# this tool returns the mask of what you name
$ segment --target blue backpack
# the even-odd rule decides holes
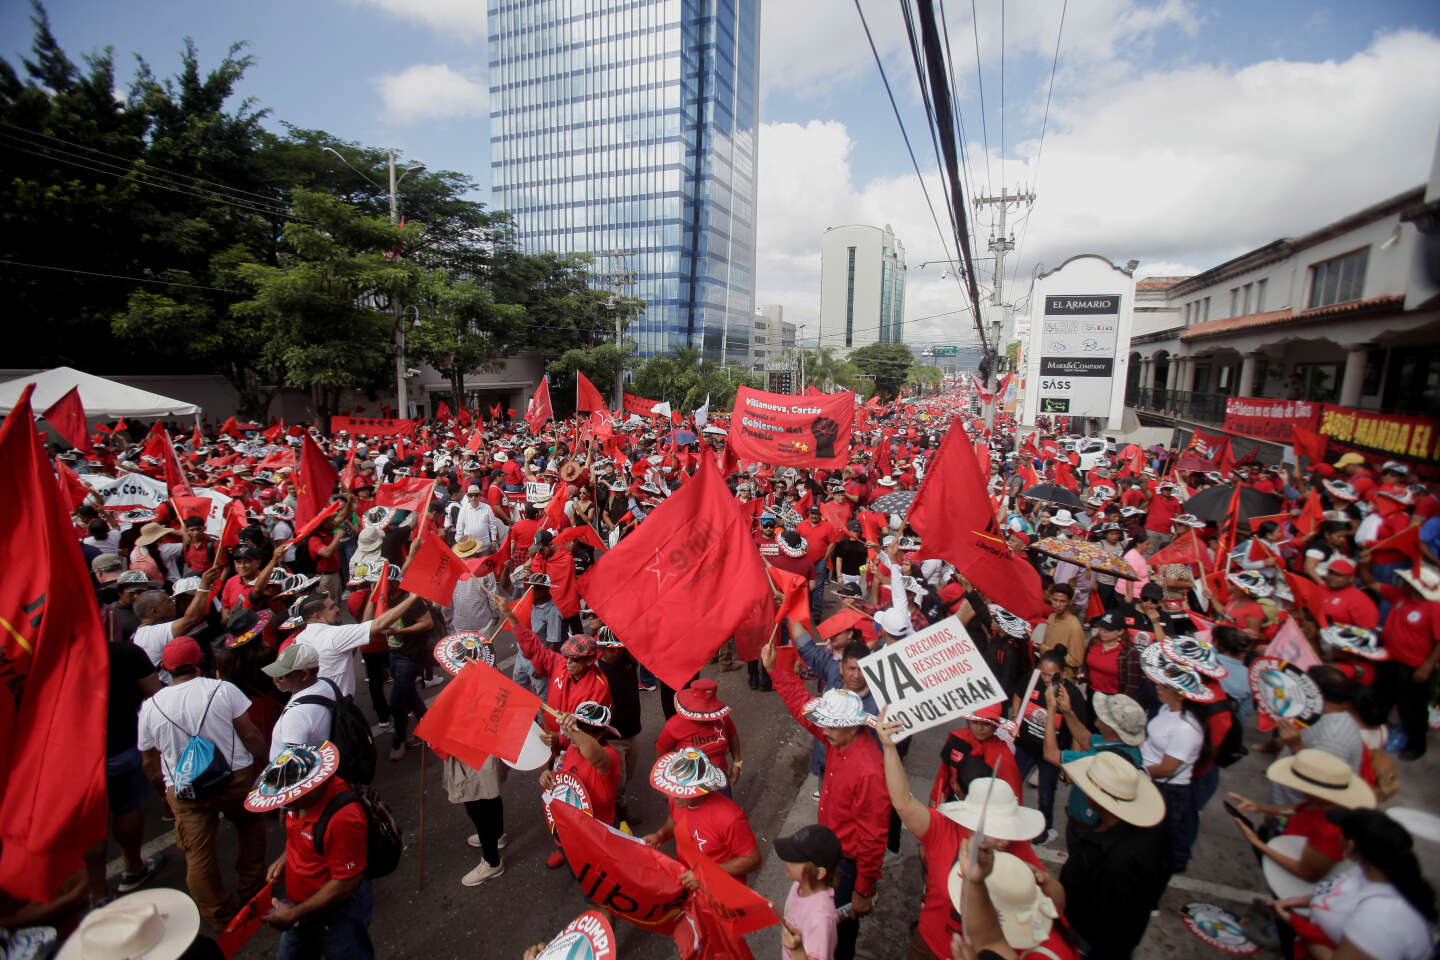
[[[221,794],[231,781],[232,771],[226,755],[222,755],[210,739],[200,734],[214,699],[220,688],[218,683],[209,697],[197,731],[191,734],[170,718],[156,705],[156,710],[170,723],[189,737],[172,772],[172,783],[175,794],[178,798],[192,801],[209,799]],[[232,725],[232,752],[234,738]]]

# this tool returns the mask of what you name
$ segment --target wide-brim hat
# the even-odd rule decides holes
[[[169,535],[182,536],[182,530],[169,528],[157,522],[152,521],[143,525],[139,536],[134,543],[138,546],[147,546]]]
[[[811,699],[803,705],[802,714],[815,725],[826,728],[847,728],[861,726],[876,726],[876,718],[865,710],[863,699],[859,694],[843,689],[827,690],[821,697]]]
[[[339,751],[335,744],[328,740],[318,745],[300,745],[290,747],[280,753],[261,773],[244,802],[245,809],[257,813],[272,811],[288,805],[321,787],[338,769]]]
[[[1323,750],[1315,748],[1304,748],[1294,754],[1275,760],[1266,770],[1267,778],[1278,784],[1347,808],[1373,808],[1377,801],[1373,789],[1361,778],[1353,772],[1345,761]]]
[[[1021,639],[1028,639],[1031,635],[1031,627],[1027,621],[998,605],[990,604],[989,610],[993,621],[998,629],[1007,635]]]
[[[480,548],[480,543],[468,534],[459,538],[455,543],[452,549],[455,554],[462,559],[472,556],[478,552]]]
[[[692,799],[727,787],[728,780],[724,772],[709,760],[703,752],[693,747],[686,747],[659,757],[651,769],[650,784],[661,793],[679,799]]]
[[[1202,528],[1206,525],[1204,520],[1192,514],[1186,513],[1181,513],[1171,518],[1172,526],[1177,524],[1188,526],[1195,528]]]
[[[1213,679],[1219,679],[1228,675],[1228,670],[1219,662],[1217,650],[1211,642],[1195,636],[1182,634],[1164,637],[1160,642],[1160,647],[1168,658],[1189,667],[1204,676]]]
[[[59,949],[55,960],[127,960],[138,957],[144,960],[177,960],[192,946],[200,928],[199,910],[192,898],[182,891],[166,888],[154,888],[129,894],[91,911]]]
[[[1192,667],[1165,654],[1162,644],[1154,643],[1141,650],[1141,663],[1143,671],[1153,682],[1167,687],[1181,694],[1185,699],[1204,703],[1216,700],[1216,693],[1205,685],[1203,676]]]
[[[1142,828],[1154,826],[1165,817],[1165,801],[1157,786],[1139,769],[1123,757],[1111,751],[1102,751],[1062,764],[1062,769],[1069,777],[1073,785],[1081,790],[1093,806],[1106,810],[1123,821]]]
[[[1323,714],[1324,700],[1323,695],[1313,678],[1294,664],[1273,656],[1259,656],[1250,663],[1247,678],[1258,709],[1272,719],[1289,719],[1304,727],[1314,723]]]
[[[972,831],[977,831],[983,814],[985,836],[991,839],[1013,841],[1028,841],[1046,831],[1044,814],[1037,809],[1021,806],[1010,785],[1005,780],[988,777],[981,777],[972,780],[967,788],[965,799],[940,804],[937,809],[941,814]]]
[[[1377,631],[1350,624],[1335,624],[1321,629],[1320,636],[1323,643],[1341,651],[1372,660],[1389,660],[1389,652],[1382,646],[1380,636]]]
[[[1271,596],[1274,592],[1274,586],[1257,571],[1243,570],[1229,573],[1226,578],[1230,584],[1257,598],[1263,598]]]
[[[1062,527],[1068,527],[1072,526],[1076,523],[1075,519],[1068,509],[1062,508],[1052,513],[1051,522],[1057,526]]]
[[[718,698],[716,682],[712,679],[702,678],[692,682],[690,686],[680,691],[675,695],[674,704],[676,712],[689,719],[699,721],[709,721],[718,720],[731,713],[731,707],[725,704]]]
[[[1423,566],[1418,575],[1411,570],[1397,570],[1396,574],[1419,593],[1424,599],[1432,601],[1440,601],[1440,570],[1427,564]]]
[[[799,544],[793,547],[787,542],[786,538],[782,536],[778,541],[779,549],[787,556],[794,558],[802,557],[806,555],[808,551],[808,542],[803,536],[799,536]]]
[[[618,639],[610,627],[602,625],[597,631],[594,639],[597,646],[601,648],[621,649],[625,648],[623,642]]]
[[[1139,746],[1146,739],[1147,718],[1143,708],[1137,701],[1125,694],[1107,694],[1096,692],[1093,696],[1092,705],[1095,716],[1114,730],[1121,741],[1129,746]]]
[[[561,466],[559,473],[559,478],[566,483],[570,483],[577,479],[581,474],[582,470],[581,466],[573,461],[568,461]]]
[[[1359,500],[1359,495],[1353,485],[1344,481],[1326,479],[1321,482],[1327,493],[1337,499],[1352,501]]]
[[[434,648],[434,657],[437,663],[453,676],[458,674],[467,664],[478,661],[493,667],[495,663],[495,656],[492,642],[481,634],[469,630],[445,636]]]
[[[1041,890],[1030,867],[1016,855],[996,850],[992,868],[984,883],[1000,923],[1002,936],[1008,945],[1019,950],[1026,950],[1046,941],[1060,913],[1053,900]],[[965,860],[961,857],[952,867],[947,878],[947,893],[953,908],[958,912],[963,910]]]

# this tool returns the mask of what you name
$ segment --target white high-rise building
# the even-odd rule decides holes
[[[844,225],[827,228],[821,239],[822,279],[819,345],[845,350],[878,342],[903,343],[903,324],[906,275],[905,249],[888,224],[883,228],[866,225]]]

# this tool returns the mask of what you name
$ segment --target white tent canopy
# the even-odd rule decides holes
[[[36,384],[30,403],[36,414],[40,414],[77,385],[86,416],[91,419],[113,419],[123,417],[155,418],[199,415],[202,410],[199,406],[163,396],[66,367],[59,367],[32,375],[0,383],[0,414],[8,414],[19,400],[26,385]]]

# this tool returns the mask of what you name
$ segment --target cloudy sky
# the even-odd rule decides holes
[[[1141,262],[1141,276],[1192,273],[1278,237],[1300,233],[1426,180],[1440,129],[1440,7],[1431,0],[1369,0],[1365,3],[1282,0],[1073,0],[1045,0],[951,0],[945,12],[969,157],[966,186],[973,193],[998,193],[1002,186],[1033,189],[1039,199],[1010,220],[1019,248],[1006,266],[1006,300],[1023,301],[1033,270],[1085,251]],[[183,36],[194,37],[207,66],[242,39],[257,62],[242,90],[282,120],[401,151],[431,166],[461,170],[488,184],[488,123],[484,0],[50,0],[53,29],[72,56],[110,44],[127,71],[130,53],[141,54],[159,74],[173,71]],[[973,326],[954,280],[941,280],[945,254],[851,0],[762,0],[758,302],[784,304],[787,318],[814,326],[819,300],[819,235],[828,225],[858,222],[894,225],[912,264],[906,338],[918,346],[973,341]],[[860,0],[932,197],[939,197],[936,158],[925,124],[898,2]],[[0,6],[0,52],[16,63],[31,33],[19,0]],[[980,257],[991,229],[989,212],[975,226]],[[988,292],[992,263],[979,263]]]

